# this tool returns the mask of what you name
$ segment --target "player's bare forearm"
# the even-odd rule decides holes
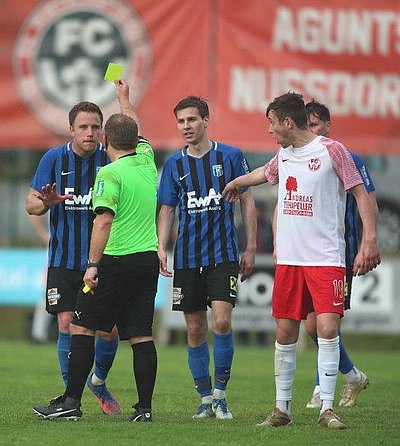
[[[275,264],[277,263],[277,246],[276,242],[277,238],[277,219],[278,207],[276,203],[274,210],[272,218],[272,224],[273,244],[273,248],[272,257]]]
[[[158,215],[157,224],[158,242],[159,246],[158,250],[158,254],[160,265],[160,274],[166,277],[171,277],[173,273],[169,271],[167,267],[167,246],[171,235],[175,217],[175,207],[170,206],[166,205],[161,205]]]
[[[250,189],[240,195],[241,212],[246,234],[246,238],[247,242],[245,251],[241,257],[240,265],[241,279],[242,282],[247,279],[253,270],[255,261],[256,245],[256,239],[257,225],[255,204]]]
[[[355,197],[357,202],[357,206],[363,226],[362,238],[358,253],[355,260],[353,270],[353,275],[362,275],[377,267],[381,263],[380,251],[377,242],[376,228],[377,222],[377,216],[376,207],[366,192],[363,185],[360,185],[353,188],[352,192]]]
[[[130,101],[129,96],[129,86],[126,81],[122,79],[114,82],[116,89],[116,95],[119,102],[120,108],[121,113],[126,115],[134,119],[137,124],[138,128],[138,132],[140,135],[140,124],[138,116],[134,109],[134,108]]]
[[[101,260],[103,253],[108,241],[111,229],[113,219],[113,215],[109,212],[104,212],[104,213],[97,215],[93,223],[93,227],[90,244],[89,255],[89,261],[97,263]]]
[[[39,199],[39,195],[41,195],[36,191],[29,193],[26,199],[25,208],[28,214],[34,216],[40,216],[45,214],[49,209],[49,207],[44,206],[43,200]]]
[[[247,187],[259,185],[264,183],[267,181],[265,175],[265,166],[261,166],[248,174],[238,177],[233,180],[227,184],[222,192],[222,196],[226,198],[229,202],[233,202],[238,200],[241,193],[243,187]]]

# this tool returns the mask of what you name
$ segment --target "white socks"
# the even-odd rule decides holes
[[[291,410],[292,392],[294,377],[296,366],[296,357],[297,343],[285,345],[279,344],[276,340],[275,345],[275,374],[276,396],[276,407],[282,412],[290,416]]]
[[[222,399],[226,398],[226,391],[224,390],[218,389],[214,389],[213,394],[213,399]]]
[[[91,381],[93,385],[101,385],[105,383],[105,380],[103,380],[99,378],[95,375],[95,374],[94,372],[91,378]]]
[[[321,413],[328,409],[332,409],[337,378],[340,354],[339,349],[339,335],[333,339],[325,339],[318,337],[318,368],[320,384],[320,398],[322,402]]]
[[[354,366],[353,367],[348,373],[344,374],[343,375],[348,385],[349,384],[358,384],[361,380],[361,374],[359,370]]]

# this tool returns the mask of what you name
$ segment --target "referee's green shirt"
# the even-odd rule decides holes
[[[154,160],[154,151],[145,139],[139,139],[139,143],[136,149],[137,154],[124,156],[100,169],[97,175],[94,187],[93,200],[93,209],[95,213],[105,209],[112,212],[114,216],[109,239],[104,251],[104,254],[117,256],[147,251],[157,251],[158,242],[156,228],[157,184],[157,170]]]

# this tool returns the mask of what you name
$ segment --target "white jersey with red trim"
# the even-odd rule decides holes
[[[278,264],[291,265],[326,266],[345,266],[345,243],[344,236],[346,191],[363,182],[350,154],[341,143],[325,137],[319,136],[308,144],[299,148],[281,148],[275,156],[265,167],[265,174],[268,182],[272,184],[279,182],[276,251]]]

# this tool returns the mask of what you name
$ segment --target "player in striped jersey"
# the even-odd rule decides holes
[[[269,104],[266,114],[269,121],[269,132],[281,146],[273,159],[265,165],[242,177],[236,179],[227,185],[222,194],[230,201],[235,201],[239,197],[243,186],[253,186],[267,182],[271,184],[279,183],[276,234],[276,268],[272,301],[272,314],[276,321],[275,364],[276,408],[260,425],[276,427],[292,424],[291,410],[293,382],[296,366],[296,353],[300,322],[307,317],[311,303],[317,312],[318,352],[318,364],[321,393],[321,406],[318,424],[329,429],[346,429],[345,425],[332,410],[339,363],[339,322],[344,310],[345,249],[344,230],[346,192],[350,191],[355,197],[363,225],[363,233],[359,251],[354,261],[353,275],[362,275],[376,267],[380,262],[380,255],[376,240],[376,212],[368,196],[359,173],[349,153],[340,142],[312,134],[308,127],[306,111],[302,95],[290,92],[276,98]]]
[[[346,202],[345,223],[346,259],[346,271],[345,310],[350,309],[353,273],[353,265],[358,249],[358,216],[356,200],[352,194],[347,194]],[[344,376],[346,383],[343,388],[339,406],[346,407],[350,407],[354,406],[359,393],[366,388],[369,383],[368,377],[361,371],[356,368],[348,354],[344,346],[340,332],[339,333],[339,341],[340,355],[339,370]],[[306,109],[309,129],[315,134],[330,137],[331,121],[329,109],[325,105],[316,101],[312,101],[306,104]],[[356,166],[359,171],[365,187],[372,202],[374,208],[378,210],[375,189],[372,179],[361,157],[352,151],[350,153]],[[317,345],[316,313],[313,310],[307,317],[305,324],[306,331]],[[317,369],[316,374],[316,383],[311,400],[307,404],[307,408],[320,408],[320,396],[319,375]]]
[[[75,105],[69,112],[69,126],[71,141],[48,151],[42,158],[35,173],[26,201],[26,211],[32,215],[43,215],[50,210],[50,238],[48,254],[47,301],[46,310],[57,317],[59,333],[57,345],[58,355],[63,380],[66,386],[68,379],[68,357],[71,345],[70,326],[74,313],[77,294],[82,285],[88,258],[88,252],[94,216],[92,209],[92,190],[98,170],[109,162],[105,148],[100,141],[102,133],[103,115],[99,107],[92,102],[82,102]],[[96,342],[96,365],[94,373],[88,378],[88,386],[94,394],[103,412],[109,415],[120,414],[120,407],[118,402],[107,389],[105,381],[114,360],[118,345],[118,335],[115,328],[112,333],[100,332]]]
[[[167,245],[174,221],[176,205],[179,207],[179,223],[174,260],[173,310],[184,312],[188,336],[188,362],[197,390],[201,397],[201,404],[193,418],[205,418],[215,416],[219,419],[233,419],[226,402],[226,388],[230,375],[234,350],[231,323],[231,313],[234,306],[237,292],[237,279],[240,271],[242,281],[248,277],[254,267],[256,230],[255,205],[249,189],[241,195],[241,211],[247,234],[247,247],[239,262],[238,240],[234,220],[234,206],[221,199],[221,193],[227,183],[238,176],[249,172],[247,161],[239,149],[209,139],[207,133],[209,121],[209,111],[207,103],[199,97],[189,96],[178,103],[174,110],[178,128],[187,145],[177,153],[168,159],[164,167],[159,188],[159,201],[160,207],[158,222],[160,273],[168,277],[173,275],[167,268]],[[210,357],[207,339],[207,305],[211,307],[214,342],[214,393],[212,389],[209,368]]]

